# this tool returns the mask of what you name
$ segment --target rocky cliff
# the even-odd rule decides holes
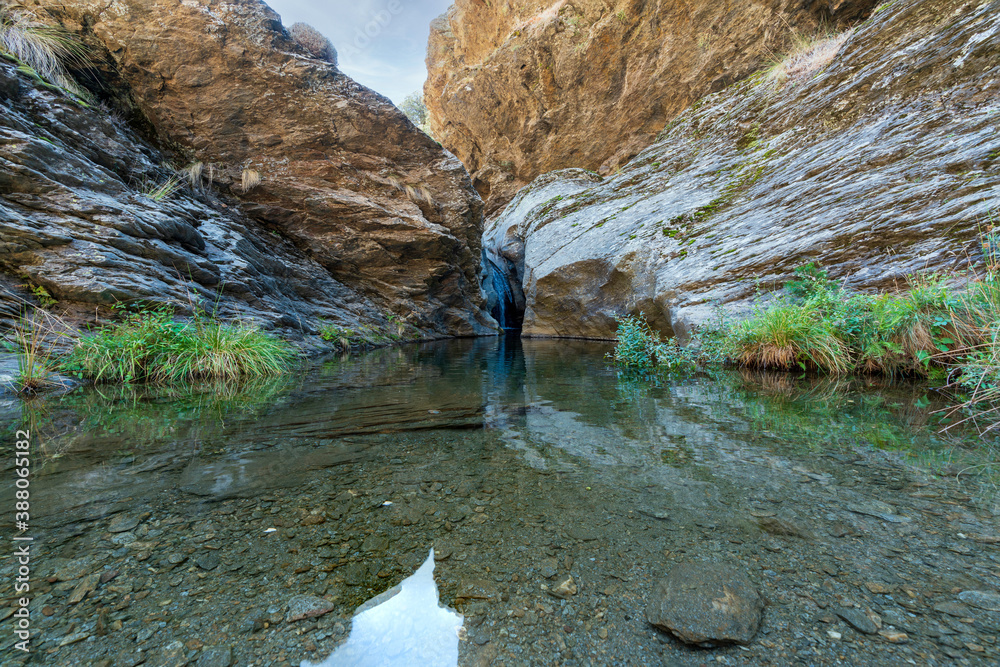
[[[464,162],[491,214],[508,202],[518,190],[542,172],[574,166],[609,174],[652,142],[665,125],[696,100],[745,77],[786,50],[798,35],[812,35],[821,27],[838,30],[863,18],[878,2],[874,0],[736,1],[622,0],[616,4],[598,0],[457,0],[447,13],[432,24],[427,59],[429,75],[424,91],[432,134]]]
[[[579,169],[558,171],[536,178],[488,227],[483,241],[490,306],[513,322],[522,315],[525,335],[614,337],[614,315],[643,312],[663,331],[681,335],[711,315],[714,303],[744,304],[759,290],[780,286],[799,265],[818,259],[834,277],[857,289],[891,288],[912,272],[958,269],[981,256],[977,235],[997,220],[1000,198],[1000,1],[900,0],[883,6],[865,23],[701,101],[668,126],[656,142],[608,179]]]
[[[95,66],[78,74],[99,98],[113,101],[124,113],[111,114],[44,86],[4,63],[0,72],[0,190],[2,266],[12,280],[42,286],[58,301],[93,306],[135,300],[217,303],[223,312],[256,316],[271,324],[315,331],[321,318],[345,326],[384,324],[389,316],[413,326],[412,336],[470,335],[491,331],[492,321],[482,313],[478,279],[482,204],[461,164],[416,128],[387,100],[347,78],[332,63],[313,57],[291,40],[274,12],[257,0],[189,2],[129,0],[107,3],[83,1],[39,4],[86,43]],[[190,166],[193,185],[161,200],[148,193],[183,166]],[[146,133],[141,139],[120,120],[123,115]]]

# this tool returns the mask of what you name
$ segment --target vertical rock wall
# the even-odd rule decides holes
[[[722,89],[785,53],[794,43],[793,35],[811,36],[821,29],[840,29],[863,18],[878,3],[872,0],[786,1],[694,0],[622,0],[614,4],[599,0],[457,0],[447,13],[433,22],[427,54],[428,78],[424,92],[432,133],[467,166],[492,215],[538,174],[572,166],[609,174],[648,145],[670,120],[704,95]]]
[[[328,62],[313,57],[291,42],[276,13],[258,0],[217,1],[141,0],[45,2],[39,4],[84,38],[95,54],[98,86],[124,87],[160,143],[171,148],[181,163],[203,162],[205,175],[212,173],[213,186],[239,198],[248,216],[286,241],[356,295],[416,327],[423,335],[466,335],[491,331],[493,323],[483,312],[476,274],[480,252],[482,203],[461,163],[414,127],[388,100],[352,81]],[[247,188],[258,176],[261,184]]]

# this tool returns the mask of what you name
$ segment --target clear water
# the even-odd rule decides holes
[[[229,649],[238,665],[322,662],[347,640],[354,610],[416,572],[433,546],[441,603],[465,615],[459,664],[615,664],[609,655],[632,664],[698,663],[707,659],[651,628],[642,616],[648,591],[675,561],[694,558],[736,562],[766,589],[770,602],[760,641],[747,649],[719,649],[718,656],[752,665],[788,645],[818,664],[858,650],[854,660],[868,660],[866,644],[834,647],[812,618],[830,605],[851,603],[883,615],[916,613],[903,586],[920,585],[920,604],[930,607],[965,589],[992,591],[1000,586],[997,546],[996,446],[960,429],[942,436],[946,405],[928,385],[729,372],[685,379],[647,378],[621,373],[603,359],[608,345],[578,341],[519,341],[510,337],[407,346],[329,360],[289,377],[236,390],[210,386],[185,390],[102,388],[5,408],[5,438],[26,427],[33,433],[32,513],[35,651],[18,661],[41,664],[126,664],[137,656],[166,656],[171,647],[195,660],[210,649]],[[909,643],[872,653],[888,664],[923,653],[949,660],[931,634],[913,634]],[[304,593],[326,600],[333,608],[317,619],[287,621],[288,598]],[[962,626],[977,647],[990,636],[990,611],[983,612],[985,626]],[[568,574],[580,591],[564,600],[549,593]],[[13,462],[8,460],[4,502],[13,503]],[[877,579],[893,592],[876,594],[863,587]],[[384,664],[399,651],[386,639]],[[971,659],[995,656],[989,644]],[[105,577],[88,591],[87,576]]]

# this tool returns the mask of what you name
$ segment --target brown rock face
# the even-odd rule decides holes
[[[685,338],[695,326],[717,318],[716,305],[737,314],[759,298],[760,289],[777,289],[793,278],[796,267],[818,261],[833,278],[856,290],[894,289],[916,272],[951,272],[982,260],[980,233],[1000,208],[1000,139],[995,118],[1000,89],[1000,4],[995,1],[972,9],[961,0],[905,0],[882,9],[862,25],[818,45],[812,54],[783,64],[778,72],[756,76],[706,98],[682,115],[648,148],[608,179],[574,168],[541,175],[488,224],[484,237],[485,277],[489,308],[508,324],[522,317],[525,336],[614,338],[617,316],[642,313],[658,330]]]
[[[359,295],[431,335],[473,334],[488,331],[492,323],[481,314],[477,272],[482,204],[461,164],[411,124],[390,102],[341,74],[332,63],[313,57],[288,37],[274,11],[256,0],[182,2],[178,0],[126,0],[110,3],[82,1],[43,3],[51,14],[78,28],[90,44],[105,49],[131,95],[161,140],[213,171],[214,184],[241,197],[250,216],[291,241],[297,249]]]
[[[703,95],[724,88],[787,50],[792,33],[813,34],[821,22],[837,28],[859,20],[878,3],[870,0],[839,0],[790,3],[779,0],[739,1],[626,0],[614,6],[599,0],[503,0],[491,3],[480,0],[456,0],[450,10],[432,23],[427,59],[429,75],[424,91],[432,133],[466,165],[491,215],[513,197],[517,190],[543,172],[575,166],[608,174],[648,145],[670,120]]]

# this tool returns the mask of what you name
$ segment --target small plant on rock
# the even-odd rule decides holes
[[[142,188],[142,194],[156,202],[162,202],[167,200],[179,191],[181,187],[180,179],[172,175],[164,181],[157,184],[157,183],[148,180],[144,181]]]
[[[330,323],[324,323],[320,328],[320,337],[324,340],[330,342],[335,342],[345,351],[350,350],[353,345],[357,343],[357,335],[353,330]]]

